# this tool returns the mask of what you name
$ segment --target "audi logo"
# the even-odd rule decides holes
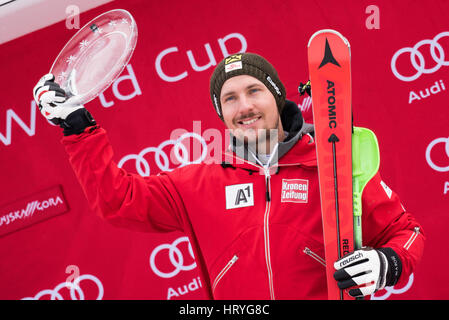
[[[85,300],[85,294],[83,290],[79,284],[84,280],[89,280],[93,282],[97,286],[98,292],[96,300],[100,300],[103,298],[104,290],[103,286],[100,280],[96,277],[92,275],[86,274],[75,278],[73,282],[63,282],[59,284],[53,289],[46,289],[39,292],[33,297],[26,297],[21,300],[40,300],[42,297],[49,296],[51,300],[64,300],[64,296],[60,293],[61,289],[65,288],[69,289],[70,293],[70,298],[73,300]]]
[[[161,171],[171,171],[175,168],[170,168],[170,163],[169,156],[162,150],[169,145],[173,145],[175,160],[181,164],[177,167],[182,167],[187,165],[204,161],[207,155],[207,146],[206,142],[202,136],[196,133],[188,132],[181,135],[177,140],[168,140],[163,142],[156,147],[149,147],[144,149],[138,154],[132,154],[125,156],[119,161],[118,166],[120,168],[129,160],[136,159],[136,169],[138,174],[144,177],[150,175],[150,166],[148,162],[144,157],[147,153],[154,152],[155,156],[155,162]],[[192,161],[189,160],[190,156],[188,151],[182,141],[189,138],[197,139],[203,148],[200,156]]]
[[[190,255],[192,259],[195,259],[191,245],[187,236],[184,236],[177,239],[171,244],[162,244],[155,248],[152,252],[149,260],[151,268],[156,275],[163,278],[171,278],[177,275],[179,272],[193,270],[197,266],[195,261],[188,265],[184,265],[185,260],[182,251],[178,247],[179,244],[183,242],[188,242],[188,250]],[[168,254],[168,257],[170,262],[174,268],[171,272],[164,272],[159,269],[156,265],[155,259],[158,254],[163,254],[160,252],[164,252],[164,254]]]
[[[445,167],[438,166],[432,159],[431,157],[432,149],[437,145],[441,143],[443,143],[445,147],[445,151],[448,159],[449,161],[449,137],[445,138],[445,137],[441,138],[438,138],[432,141],[428,146],[425,154],[427,162],[431,168],[437,171],[442,172],[448,172],[449,170],[449,165]]]
[[[412,273],[409,278],[409,280],[406,285],[402,288],[397,289],[394,287],[386,287],[382,290],[374,294],[371,295],[371,300],[385,300],[391,296],[393,294],[401,294],[409,290],[411,287],[413,283],[414,279],[414,274]],[[377,296],[375,295],[380,293],[379,292],[383,292],[384,290],[385,292],[382,296]]]
[[[438,41],[442,38],[449,36],[449,32],[444,31],[438,34],[431,40],[427,39],[420,41],[412,47],[403,48],[397,51],[393,56],[391,62],[391,68],[395,76],[400,80],[408,82],[416,80],[423,74],[429,74],[434,72],[441,68],[441,66],[449,66],[449,61],[445,61],[445,51]],[[411,66],[415,69],[416,73],[410,76],[403,76],[397,69],[396,64],[398,59],[402,54],[407,52],[410,53],[410,60]],[[436,64],[432,67],[426,67],[426,62],[424,56],[419,50],[423,45],[430,45],[430,53],[433,60]]]

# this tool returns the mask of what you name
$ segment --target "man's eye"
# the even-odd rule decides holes
[[[225,98],[225,102],[227,102],[231,101],[236,97],[232,96],[229,96]]]
[[[261,89],[256,88],[252,88],[251,90],[250,88],[250,93],[255,93],[259,91]]]

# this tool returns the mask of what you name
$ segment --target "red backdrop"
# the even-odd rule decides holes
[[[309,98],[299,97],[296,86],[308,79],[306,44],[315,31],[325,28],[336,29],[348,38],[352,47],[354,124],[372,129],[379,138],[383,179],[401,196],[403,204],[422,223],[427,239],[424,257],[407,286],[380,291],[375,297],[385,299],[449,299],[449,258],[444,248],[448,238],[446,229],[449,225],[449,61],[449,27],[447,23],[448,1],[377,1],[373,8],[370,1],[259,1],[255,0],[224,2],[204,1],[157,1],[132,0],[113,2],[81,14],[79,22],[83,25],[99,14],[119,7],[130,11],[138,24],[139,38],[133,57],[119,79],[99,97],[86,106],[108,132],[115,151],[115,161],[123,160],[123,168],[145,175],[175,168],[178,161],[163,162],[162,154],[173,154],[173,144],[160,145],[170,139],[175,129],[198,133],[202,138],[186,138],[192,143],[212,143],[208,129],[224,129],[209,100],[208,81],[214,65],[226,54],[244,50],[261,54],[275,65],[287,90],[289,99],[299,103],[308,122],[312,120]],[[41,117],[32,99],[32,89],[41,75],[47,73],[54,59],[65,43],[77,30],[67,28],[63,21],[0,46],[0,164],[0,299],[42,298],[131,299],[204,299],[203,285],[184,234],[142,234],[116,228],[105,223],[90,210],[60,142],[61,132]],[[123,157],[140,154],[144,160],[128,159]],[[146,152],[146,148],[159,146],[160,152]]]

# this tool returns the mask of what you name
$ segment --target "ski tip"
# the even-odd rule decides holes
[[[339,32],[335,30],[331,29],[322,29],[317,31],[310,37],[307,47],[310,47],[310,45],[313,39],[314,38],[318,35],[324,33],[331,33],[335,34],[340,37],[349,48],[350,48],[350,44],[348,40]]]

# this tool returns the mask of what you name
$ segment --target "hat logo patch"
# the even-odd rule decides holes
[[[234,70],[242,69],[242,54],[234,54],[236,55],[231,55],[231,56],[225,59],[225,71],[226,73],[230,72]]]
[[[279,88],[271,78],[270,76],[267,76],[266,80],[267,78],[267,80],[272,86],[275,90],[278,95],[281,96],[282,96],[282,94]]]
[[[214,94],[213,96],[215,109],[219,116],[221,116],[221,114],[218,102],[217,96]]]
[[[226,65],[225,66],[225,71],[226,73],[230,72],[234,70],[242,69],[242,61],[237,61],[230,64]]]
[[[225,65],[227,65],[237,61],[241,61],[242,57],[242,54],[234,54],[236,55],[231,55],[231,56],[225,59]]]

